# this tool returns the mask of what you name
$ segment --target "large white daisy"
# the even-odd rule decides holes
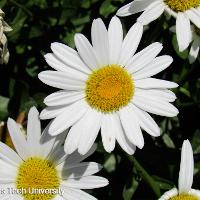
[[[168,88],[174,88],[178,86],[175,83],[150,77],[166,69],[172,62],[172,58],[167,55],[156,57],[162,49],[162,44],[157,42],[152,44],[140,52],[135,54],[141,38],[142,37],[143,27],[140,23],[136,23],[129,31],[124,39],[122,25],[120,21],[117,17],[113,17],[109,25],[108,32],[101,18],[93,21],[91,33],[93,47],[83,34],[75,34],[75,42],[78,52],[63,44],[54,42],[51,46],[53,53],[45,54],[46,62],[57,71],[44,71],[39,74],[39,79],[43,82],[51,86],[62,89],[62,90],[48,96],[44,101],[48,107],[41,112],[40,119],[48,119],[55,118],[52,123],[49,130],[51,135],[57,135],[72,125],[65,143],[65,149],[67,153],[71,153],[77,149],[79,153],[84,154],[87,152],[94,142],[100,129],[104,147],[107,152],[111,152],[115,146],[115,140],[117,140],[121,147],[129,154],[133,154],[135,150],[135,146],[142,148],[144,144],[141,128],[153,136],[160,136],[160,129],[152,118],[147,112],[163,116],[173,117],[177,115],[178,111],[171,103],[177,98]]]
[[[99,164],[92,162],[80,162],[85,158],[94,152],[96,147],[94,145],[84,157],[77,152],[70,155],[65,155],[62,144],[62,138],[65,134],[56,138],[57,137],[51,137],[48,133],[48,126],[41,135],[41,129],[40,125],[39,114],[36,108],[32,108],[29,113],[28,118],[27,133],[26,137],[20,130],[19,126],[11,119],[8,120],[8,129],[14,145],[17,152],[16,152],[0,141],[0,200],[51,200],[96,200],[96,198],[81,190],[82,189],[89,189],[102,187],[108,184],[107,179],[97,176],[92,175],[96,173],[102,168]],[[46,194],[42,194],[42,190],[47,192]]]
[[[117,13],[118,16],[126,16],[140,12],[144,11],[137,20],[145,25],[146,25],[153,21],[162,15],[164,11],[165,11],[176,18],[176,27],[177,39],[180,51],[184,50],[188,47],[190,43],[192,38],[192,34],[191,30],[190,21],[194,24],[199,28],[200,28],[200,0],[136,0],[119,9]]]
[[[189,141],[190,140],[185,140],[182,147],[181,158],[180,169],[179,173],[178,188],[174,188],[171,190],[165,193],[159,200],[199,200],[200,198],[200,191],[191,188],[192,186],[193,180],[194,164],[193,153],[191,145]]]

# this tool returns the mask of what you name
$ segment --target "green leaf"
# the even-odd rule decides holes
[[[109,172],[111,172],[115,170],[116,168],[116,159],[114,155],[114,154],[110,155],[109,157],[106,161],[104,165],[104,168]]]
[[[132,177],[131,183],[124,186],[123,192],[123,196],[124,200],[131,200],[133,196],[139,185],[139,182],[134,178],[136,177]]]
[[[8,115],[8,110],[9,98],[2,96],[0,96],[0,120],[5,120],[5,119]]]
[[[174,149],[175,147],[175,145],[171,138],[168,136],[170,135],[164,134],[162,138],[164,142],[167,147],[172,148]]]
[[[108,1],[104,1],[101,6],[100,9],[100,14],[105,17],[109,17],[107,16],[110,15],[110,14],[115,12],[117,9],[117,7],[113,6],[111,2],[111,0],[106,0]]]

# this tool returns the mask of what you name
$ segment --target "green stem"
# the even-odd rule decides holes
[[[160,197],[161,195],[160,189],[158,184],[155,181],[148,173],[141,165],[133,156],[128,155],[128,159],[134,164],[134,166],[141,177],[152,189],[154,193],[155,193],[157,197]]]

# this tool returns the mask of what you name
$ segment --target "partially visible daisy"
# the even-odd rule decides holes
[[[173,189],[165,193],[159,200],[200,200],[200,191],[198,190],[192,189],[193,178],[194,168],[194,164],[193,153],[191,145],[189,141],[187,140],[185,140],[182,147],[181,157],[181,161],[179,175],[178,186],[178,190],[177,188],[173,188]]]
[[[190,21],[199,28],[200,28],[200,0],[136,0],[119,9],[117,13],[118,16],[126,16],[140,12],[144,11],[137,20],[137,21],[143,23],[141,24],[146,25],[155,20],[162,15],[164,11],[165,11],[171,15],[176,18],[176,27],[177,39],[180,51],[184,51],[189,45],[191,41],[192,37],[192,33],[190,23]]]
[[[143,32],[143,26],[139,23],[134,24],[123,40],[123,31],[121,22],[117,17],[113,17],[109,25],[108,32],[101,18],[93,21],[91,33],[92,37],[92,46],[83,34],[75,34],[75,42],[78,52],[63,44],[59,43],[52,43],[51,48],[53,52],[45,55],[46,62],[57,71],[44,71],[39,74],[39,79],[46,84],[58,88],[63,89],[48,96],[44,101],[48,107],[41,112],[40,119],[48,119],[55,118],[52,123],[49,130],[51,135],[58,135],[64,130],[72,126],[66,139],[65,146],[65,151],[70,154],[77,149],[79,153],[84,154],[88,151],[94,142],[100,129],[104,147],[107,152],[113,151],[116,140],[127,153],[134,154],[136,146],[140,148],[144,147],[144,139],[142,133],[141,128],[153,136],[160,136],[160,129],[152,118],[147,112],[163,116],[173,117],[178,114],[178,110],[171,104],[176,98],[175,94],[167,89],[177,87],[176,83],[158,79],[151,77],[165,69],[172,63],[172,58],[167,55],[156,57],[162,49],[162,44],[157,42],[150,45],[141,51],[135,54]]]
[[[0,197],[4,200],[49,200],[96,200],[96,198],[81,190],[82,189],[89,189],[102,187],[107,185],[108,183],[107,179],[97,176],[92,176],[102,169],[100,165],[94,162],[80,162],[95,151],[95,146],[93,146],[85,156],[82,156],[77,152],[67,156],[64,152],[61,140],[63,138],[57,138],[49,136],[47,127],[41,135],[41,130],[38,110],[33,107],[29,112],[27,130],[27,137],[21,132],[19,127],[14,120],[10,119],[8,121],[8,127],[16,152],[10,148],[5,143],[0,142],[0,188],[2,192],[4,188],[5,193],[0,192]],[[46,191],[46,194],[38,191]]]

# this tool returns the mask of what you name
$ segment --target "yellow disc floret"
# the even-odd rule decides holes
[[[173,10],[177,12],[183,12],[189,9],[198,7],[199,5],[200,7],[200,0],[164,0],[165,3]]]
[[[52,199],[55,195],[55,192],[58,188],[60,184],[60,179],[58,176],[57,171],[50,161],[39,158],[34,157],[28,159],[19,166],[18,173],[16,183],[17,188],[21,191],[23,196],[25,200],[48,200]]]
[[[111,65],[102,68],[95,71],[90,75],[86,83],[86,99],[89,105],[94,108],[102,112],[107,113],[119,110],[120,108],[125,106],[129,103],[133,96],[134,92],[134,84],[133,80],[131,76],[126,70],[121,67],[117,65]]]
[[[193,195],[187,194],[181,194],[179,195],[171,198],[168,200],[200,200],[199,198]]]

